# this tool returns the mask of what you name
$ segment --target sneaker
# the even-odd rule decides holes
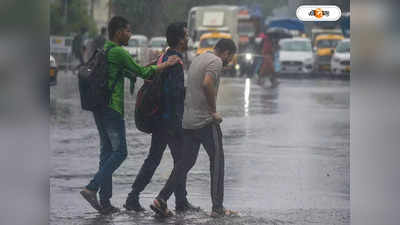
[[[120,212],[120,209],[110,204],[110,205],[103,207],[100,211],[101,214],[106,215],[112,214],[115,213]]]
[[[102,208],[99,203],[97,199],[97,193],[93,191],[89,190],[86,188],[81,191],[80,192],[80,193],[85,200],[95,209],[99,211],[102,209]]]
[[[183,206],[177,206],[175,209],[177,213],[183,213],[189,211],[200,211],[200,207],[195,206],[191,204],[188,200],[184,200],[186,201],[184,202]]]
[[[131,197],[129,196],[126,201],[126,203],[122,206],[128,211],[132,211],[141,212],[146,210],[141,206],[141,205],[137,196],[133,197]]]
[[[227,216],[229,217],[230,216],[237,216],[239,215],[238,212],[231,210],[230,210],[223,208],[224,209],[217,210],[213,210],[211,213],[211,217],[215,218]]]
[[[150,205],[150,207],[156,214],[164,217],[168,217],[173,215],[173,213],[168,209],[167,204],[164,200],[160,199],[156,199],[152,202],[154,203]]]

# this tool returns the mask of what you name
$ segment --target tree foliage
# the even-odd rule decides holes
[[[88,5],[87,1],[75,0],[55,0],[50,5],[50,35],[67,35],[73,33],[78,33],[81,27],[85,27],[89,30],[89,34],[93,35],[97,33],[96,25],[92,17],[88,13]]]

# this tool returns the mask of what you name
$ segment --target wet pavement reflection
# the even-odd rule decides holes
[[[81,225],[168,224],[341,224],[350,224],[349,117],[349,81],[325,79],[281,79],[281,85],[277,88],[261,87],[253,80],[238,78],[222,78],[217,106],[224,118],[222,125],[225,156],[225,192],[224,203],[226,207],[239,211],[241,217],[213,219],[208,216],[211,205],[209,190],[209,162],[205,151],[201,151],[198,159],[188,178],[188,196],[191,202],[201,207],[203,211],[170,218],[163,220],[154,217],[149,205],[167,179],[172,167],[172,158],[168,150],[164,153],[164,157],[152,180],[141,196],[141,203],[148,210],[143,213],[123,212],[110,216],[102,216],[95,212],[79,195],[79,190],[88,183],[98,167],[99,145],[98,134],[91,113],[81,110],[76,76],[71,73],[60,72],[57,86],[51,87],[50,127],[51,164],[52,168],[51,177],[50,224],[55,225],[77,224]],[[134,122],[134,98],[126,88],[126,115],[128,158],[117,171],[113,178],[113,204],[122,207],[130,187],[148,151],[150,144],[150,136],[136,130]],[[173,196],[168,205],[174,207]],[[141,86],[139,80],[136,86]]]

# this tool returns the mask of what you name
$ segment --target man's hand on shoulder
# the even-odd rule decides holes
[[[177,55],[171,55],[173,56],[169,56],[167,61],[166,64],[168,67],[171,66],[175,65],[180,59]]]

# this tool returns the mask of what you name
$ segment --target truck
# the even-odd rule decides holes
[[[188,17],[188,30],[191,40],[192,38],[194,48],[198,48],[200,37],[205,33],[216,32],[227,33],[231,35],[233,40],[237,46],[239,42],[238,27],[238,18],[239,8],[238,6],[224,5],[211,5],[207,6],[197,6],[190,9]]]
[[[251,38],[255,38],[260,32],[262,28],[263,16],[263,15],[259,6],[257,5],[248,6],[244,5],[245,6],[241,6],[238,15],[238,22],[239,48],[239,52],[246,46],[250,39]]]
[[[187,22],[190,39],[188,46],[189,48],[185,55],[186,67],[188,68],[199,47],[200,38],[203,34],[210,33],[216,33],[214,32],[225,33],[231,35],[233,41],[235,42],[236,46],[239,46],[238,23],[238,19],[239,7],[230,5],[211,5],[207,6],[197,6],[190,9],[188,16],[188,22]]]

